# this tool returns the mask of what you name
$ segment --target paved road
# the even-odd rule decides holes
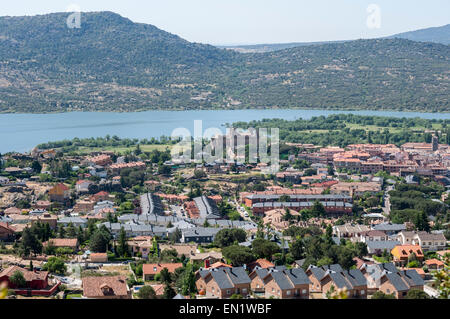
[[[389,217],[391,209],[390,198],[389,192],[393,190],[394,190],[394,186],[391,185],[387,187],[384,196],[384,200],[385,206],[381,209],[383,209],[384,216],[385,215]]]
[[[428,294],[428,295],[432,297],[437,298],[439,297],[439,292],[433,288],[429,286],[425,285],[424,286],[424,292]]]
[[[246,211],[237,201],[236,199],[234,203],[235,207],[240,215],[244,220],[251,221],[251,218],[249,217],[245,217],[245,213]]]

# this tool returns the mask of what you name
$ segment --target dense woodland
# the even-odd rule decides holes
[[[450,120],[440,120],[434,119],[430,120],[419,118],[402,118],[371,116],[365,116],[349,114],[338,114],[334,115],[314,117],[310,119],[299,119],[291,121],[282,119],[265,119],[260,121],[240,122],[233,123],[232,126],[236,128],[279,128],[280,141],[285,142],[311,144],[323,146],[331,145],[344,147],[350,144],[368,143],[381,144],[393,144],[400,145],[407,142],[425,142],[430,143],[432,138],[432,134],[424,131],[429,130],[438,130],[438,136],[441,143],[450,144]]]

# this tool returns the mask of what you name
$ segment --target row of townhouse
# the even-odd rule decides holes
[[[200,268],[196,273],[196,286],[200,294],[207,298],[217,298],[224,299],[229,298],[234,294],[239,294],[245,297],[252,292],[257,296],[268,298],[293,299],[309,299],[309,280],[304,271],[300,268],[288,269],[283,266],[266,268],[256,267],[248,275],[244,267],[230,267],[224,266],[215,268]]]
[[[348,298],[361,299],[367,298],[367,283],[366,279],[361,271],[357,269],[344,270],[340,265],[336,264],[332,265],[327,265],[319,267],[311,265],[307,268],[306,273],[310,281],[310,292],[321,293],[324,298],[328,292],[332,290],[332,286],[336,292],[336,290],[346,290]]]
[[[365,264],[361,266],[360,270],[364,275],[367,280],[367,286],[370,291],[381,291],[386,294],[393,294],[397,299],[401,299],[405,298],[409,290],[414,289],[421,290],[423,291],[424,282],[423,278],[419,275],[415,269],[398,270],[393,263],[385,263],[381,264],[373,264],[369,265]]]

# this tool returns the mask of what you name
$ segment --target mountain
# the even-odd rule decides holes
[[[276,108],[300,107],[311,108],[396,109],[405,110],[449,111],[449,46],[398,39],[363,40],[311,45],[264,53],[243,54],[203,44],[192,43],[150,25],[135,23],[112,12],[82,13],[81,29],[69,29],[66,24],[67,12],[28,17],[0,17],[0,112],[49,112],[98,110],[131,111],[150,109]]]
[[[439,43],[443,44],[448,45],[450,44],[450,24],[439,27],[435,27],[423,29],[397,34],[390,37],[391,38],[399,38],[406,39],[414,41]]]
[[[385,38],[396,38],[407,39],[412,41],[441,43],[446,45],[450,44],[450,24],[443,26],[417,30],[393,35]],[[218,47],[231,50],[242,53],[260,53],[271,52],[296,47],[321,44],[340,43],[349,41],[351,40],[346,40],[342,41],[334,41],[312,42],[299,42],[285,43],[265,44],[243,45],[216,46]]]
[[[325,41],[323,42],[297,42],[287,43],[265,44],[243,45],[230,46],[226,46],[218,45],[217,47],[234,51],[241,53],[264,53],[293,48],[303,46],[316,45],[333,43],[340,42],[345,42],[343,41]]]

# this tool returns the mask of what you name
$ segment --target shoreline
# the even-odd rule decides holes
[[[45,112],[0,112],[0,115],[42,115],[59,114],[82,113],[115,113],[119,114],[153,112],[185,112],[208,111],[244,111],[277,110],[296,111],[294,110],[305,111],[311,111],[356,112],[391,112],[414,113],[439,114],[450,114],[450,110],[444,112],[438,111],[432,112],[425,110],[408,110],[384,108],[380,109],[342,108],[325,108],[315,107],[311,108],[297,107],[289,107],[285,108],[279,107],[256,107],[254,108],[219,108],[183,109],[179,108],[169,109],[142,109],[125,111],[115,110],[77,110]]]

